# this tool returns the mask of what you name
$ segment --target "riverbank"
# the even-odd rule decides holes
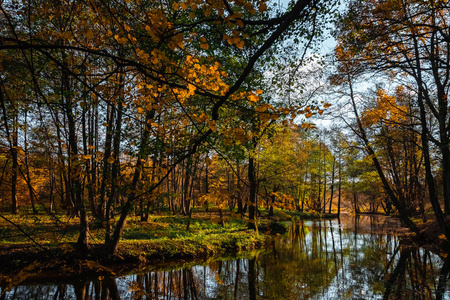
[[[26,279],[45,273],[51,274],[55,277],[62,275],[66,276],[84,273],[98,274],[98,276],[107,275],[111,276],[120,268],[122,272],[129,268],[133,268],[138,264],[167,262],[174,261],[192,261],[222,255],[226,253],[257,249],[263,245],[268,236],[258,234],[253,231],[240,230],[238,231],[218,234],[198,235],[187,238],[148,240],[131,240],[121,241],[115,255],[105,256],[104,244],[92,244],[90,253],[82,257],[76,249],[75,243],[62,244],[54,248],[40,249],[30,245],[4,245],[0,247],[0,282],[1,286],[9,285],[13,286]]]
[[[448,272],[446,260],[427,249],[404,245],[399,237],[389,231],[382,233],[381,229],[391,227],[394,231],[401,226],[399,220],[394,217],[364,215],[358,216],[347,214],[336,220],[307,221],[290,223],[289,233],[274,237],[264,235],[270,243],[264,243],[259,249],[215,256],[204,259],[174,259],[170,261],[155,259],[133,264],[122,263],[97,266],[94,261],[79,261],[80,268],[90,267],[92,271],[77,273],[64,272],[64,276],[57,276],[56,272],[44,272],[28,277],[17,284],[0,285],[0,290],[5,291],[6,298],[17,299],[87,298],[100,299],[108,296],[115,299],[147,298],[152,299],[170,298],[177,299],[234,299],[237,295],[248,300],[250,294],[261,295],[267,299],[280,298],[290,299],[319,298],[332,298],[336,291],[354,298],[392,298],[399,294],[411,297],[432,298],[445,284]],[[420,274],[420,276],[408,276],[408,274]]]
[[[272,218],[258,218],[258,232],[247,229],[247,221],[230,212],[224,213],[225,221],[222,228],[219,211],[195,211],[191,217],[162,214],[150,215],[147,221],[141,221],[137,218],[130,218],[116,253],[111,256],[105,256],[106,250],[103,244],[104,228],[93,223],[90,230],[91,238],[91,249],[88,254],[82,256],[76,247],[77,225],[76,221],[65,216],[58,216],[57,220],[48,217],[31,215],[23,216],[8,216],[11,222],[4,222],[0,224],[0,282],[21,281],[25,277],[45,271],[59,271],[65,274],[79,273],[88,271],[98,273],[111,272],[111,266],[178,260],[194,260],[247,250],[257,249],[262,246],[269,235],[285,232],[290,221],[335,216],[312,213],[291,212],[278,210]],[[49,230],[59,224],[57,230]]]

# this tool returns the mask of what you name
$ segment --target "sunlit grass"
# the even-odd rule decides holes
[[[152,241],[170,239],[188,239],[197,238],[204,239],[208,236],[217,235],[224,235],[247,231],[247,220],[234,212],[224,212],[224,223],[222,227],[217,211],[200,211],[196,210],[190,219],[188,216],[166,214],[162,213],[150,215],[147,221],[141,221],[139,216],[129,216],[121,241],[140,240]],[[15,215],[11,214],[2,214],[8,221],[0,217],[0,245],[27,243],[33,244],[32,238],[37,243],[56,246],[60,244],[77,242],[79,227],[79,218],[64,214],[49,215],[43,214],[35,215],[28,213]],[[321,214],[304,212],[286,211],[279,209],[275,209],[273,219],[258,218],[257,223],[262,229],[262,233],[270,233],[273,222],[289,221],[299,219],[324,216]],[[90,242],[96,244],[104,243],[105,235],[105,225],[90,217]],[[260,209],[261,216],[267,216],[268,212],[264,209]],[[282,229],[282,225],[275,228]]]
[[[159,240],[164,239],[187,238],[192,237],[197,235],[202,236],[213,234],[224,234],[230,232],[242,231],[246,229],[246,222],[240,219],[230,218],[225,222],[223,227],[215,220],[211,220],[208,215],[204,215],[190,219],[186,216],[158,215],[150,215],[147,221],[140,221],[140,217],[130,217],[127,222],[122,238],[122,240]],[[37,242],[55,244],[71,242],[75,242],[78,236],[79,224],[78,218],[65,215],[36,215],[28,214],[22,215],[2,214],[9,222],[0,218],[0,244],[28,243],[31,242],[31,238]],[[105,237],[105,229],[103,224],[96,222],[91,217],[90,228],[90,240],[94,243],[102,243]]]
[[[138,263],[150,260],[163,261],[177,259],[202,259],[236,251],[256,249],[263,245],[267,238],[266,234],[278,234],[286,231],[291,222],[301,218],[297,215],[276,209],[272,218],[267,218],[268,212],[263,210],[257,220],[258,231],[248,230],[248,217],[227,210],[222,212],[224,222],[221,222],[219,210],[201,211],[197,210],[192,213],[191,217],[180,215],[173,215],[167,212],[161,212],[151,215],[144,221],[138,216],[129,216],[117,250],[112,256],[105,256],[104,240],[106,231],[104,223],[97,221],[91,216],[89,229],[91,249],[87,257],[99,263]],[[58,257],[63,265],[68,261],[77,261],[82,253],[78,252],[76,243],[79,233],[79,219],[65,214],[51,216],[42,214],[37,215],[29,214],[20,215],[2,214],[7,220],[0,218],[0,254],[11,260],[6,265],[8,270],[24,267],[31,262],[39,261],[46,262],[49,258]],[[301,214],[302,218],[308,214]]]

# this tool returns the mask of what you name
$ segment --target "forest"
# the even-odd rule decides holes
[[[445,254],[450,236],[450,108],[448,102],[450,70],[450,4],[444,0],[299,0],[283,1],[261,0],[83,0],[9,0],[0,2],[0,254],[5,270],[18,270],[32,263],[13,282],[20,282],[34,270],[52,268],[50,257],[75,259],[83,268],[100,270],[106,261],[151,260],[162,258],[197,257],[243,249],[255,249],[266,243],[264,235],[288,230],[285,222],[321,218],[338,218],[342,215],[380,215],[397,217],[413,243],[428,244]],[[88,256],[96,267],[83,263]],[[44,260],[49,266],[32,264]]]

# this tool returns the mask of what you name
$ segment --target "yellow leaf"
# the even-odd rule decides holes
[[[86,33],[86,38],[90,40],[91,39],[94,37],[94,33],[90,30],[89,29]]]
[[[179,4],[176,2],[175,1],[172,5],[172,6],[174,10],[178,10],[179,8]]]
[[[188,4],[186,2],[182,2],[181,4],[181,8],[184,10],[188,9]]]
[[[246,43],[242,40],[241,40],[235,45],[240,49],[242,49],[245,44]]]
[[[205,49],[203,50],[208,50],[209,49],[209,45],[206,43],[202,43],[201,45],[200,43],[200,48]]]
[[[258,11],[259,9],[259,13],[260,11],[261,13],[267,10],[267,4],[263,2],[259,5]]]
[[[120,44],[125,44],[127,41],[127,39],[125,38],[118,37],[120,36],[117,34],[115,36],[114,34],[114,39]]]
[[[110,156],[107,160],[107,162],[111,164],[114,163],[115,160],[114,157]]]
[[[302,123],[301,127],[305,129],[314,129],[316,128],[315,124],[311,123]]]
[[[62,37],[62,38],[67,40],[72,38],[72,34],[69,32],[64,32],[61,37]]]
[[[256,91],[257,94],[261,94],[264,92],[260,89],[259,89],[257,90]]]
[[[253,94],[250,94],[248,97],[249,101],[253,102],[257,102],[259,99],[259,97]]]
[[[142,107],[138,107],[137,111],[139,114],[143,114],[144,113],[144,109]]]

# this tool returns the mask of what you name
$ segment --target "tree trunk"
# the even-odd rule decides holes
[[[126,219],[130,211],[132,206],[136,200],[138,183],[142,172],[142,166],[143,160],[145,160],[148,154],[147,144],[150,134],[150,125],[147,121],[154,117],[155,111],[149,111],[146,115],[144,128],[141,139],[141,146],[139,154],[136,161],[134,173],[132,181],[129,187],[130,192],[124,205],[122,208],[120,216],[115,228],[114,232],[111,238],[105,239],[105,242],[108,246],[108,253],[112,254],[117,251],[117,248],[124,229],[126,223]]]
[[[104,219],[106,215],[107,206],[106,195],[107,185],[109,180],[110,172],[110,167],[113,162],[110,163],[112,147],[113,131],[115,115],[115,109],[112,105],[108,105],[107,120],[107,124],[105,144],[105,148],[103,160],[103,169],[100,189],[99,194],[99,201],[98,214],[97,214],[99,218]]]
[[[10,151],[12,158],[12,163],[11,186],[11,214],[18,214],[17,189],[17,179],[18,163],[17,158],[18,160],[17,153],[17,136],[15,128],[16,128],[15,123],[16,118],[13,116],[13,131],[12,135],[9,129],[8,118],[5,102],[5,95],[3,94],[3,90],[0,90],[0,99],[4,120],[4,124],[7,137],[10,147]]]
[[[28,127],[27,120],[27,111],[25,111],[24,116],[24,143],[25,163],[25,179],[27,184],[30,200],[30,201],[32,208],[33,214],[37,214],[38,212],[35,205],[35,200],[33,188],[31,182],[30,170],[29,161],[29,153],[28,149],[27,132]]]
[[[250,192],[249,193],[249,219],[248,228],[251,229],[256,230],[256,192],[257,184],[256,179],[255,164],[255,160],[253,157],[249,157],[248,174]]]
[[[326,213],[326,197],[327,185],[326,162],[325,151],[324,149],[323,158],[323,173],[324,177],[323,192],[323,213]]]
[[[240,166],[238,162],[236,168],[237,169],[237,173],[236,192],[237,209],[237,213],[243,215],[242,191],[240,190],[242,189],[241,185]]]
[[[434,179],[432,173],[431,161],[430,156],[429,150],[428,135],[430,134],[428,131],[426,115],[424,103],[423,104],[422,92],[420,92],[418,96],[418,100],[420,111],[420,118],[422,129],[422,150],[424,157],[424,163],[426,176],[426,180],[428,188],[429,196],[436,219],[439,225],[444,232],[447,240],[450,240],[450,229],[445,220],[444,215],[441,209],[436,191]]]
[[[341,185],[342,181],[341,174],[341,156],[339,152],[339,156],[338,169],[339,167],[338,174],[338,181],[339,179],[338,188],[338,198],[337,211],[338,217],[340,217],[341,203]]]
[[[18,171],[19,166],[18,165],[18,155],[17,151],[18,147],[18,131],[17,116],[13,116],[13,126],[12,145],[12,149],[11,149],[13,161],[12,167],[11,186],[11,211],[13,214],[17,214],[18,212],[17,187]]]
[[[75,194],[75,202],[79,212],[80,222],[80,228],[77,243],[83,253],[89,249],[89,225],[85,203],[82,197],[82,190],[80,162],[78,158],[79,153],[78,149],[75,118],[72,101],[70,93],[70,88],[69,77],[65,69],[62,70],[62,87],[64,102],[64,106],[68,125],[69,151],[69,161],[71,161],[72,192]]]
[[[331,192],[330,199],[329,208],[328,213],[331,214],[332,204],[334,192],[334,185],[335,171],[335,167],[336,159],[335,157],[333,158],[332,173],[331,185],[331,189],[330,194]]]

